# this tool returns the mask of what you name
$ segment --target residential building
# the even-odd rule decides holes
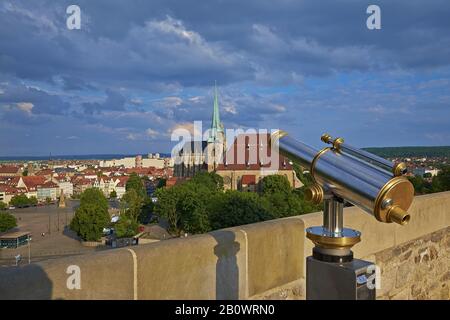
[[[37,186],[37,199],[40,201],[44,201],[48,198],[52,200],[52,201],[57,199],[59,195],[58,190],[59,192],[59,188],[57,184],[51,181],[49,181]]]
[[[5,177],[10,177],[21,176],[22,171],[21,167],[17,166],[0,166],[0,176]]]

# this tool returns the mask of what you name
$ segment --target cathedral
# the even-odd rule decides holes
[[[233,144],[227,149],[225,130],[220,118],[217,88],[215,85],[214,92],[214,99],[211,125],[207,139],[202,141],[192,141],[186,142],[180,150],[178,155],[181,160],[174,165],[174,176],[180,179],[189,178],[202,171],[215,172],[224,178],[224,189],[258,192],[261,186],[260,182],[267,174],[276,174],[285,175],[292,187],[297,188],[302,186],[295,173],[289,160],[280,155],[276,157],[276,165],[270,163],[271,155],[271,151],[269,147],[270,141],[270,135],[258,133],[244,133],[234,137]]]

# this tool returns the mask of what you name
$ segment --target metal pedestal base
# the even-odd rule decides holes
[[[370,270],[371,263],[363,260],[353,259],[353,253],[350,248],[360,241],[360,232],[356,230],[345,228],[343,226],[343,200],[332,196],[325,200],[324,207],[323,226],[318,226],[307,228],[307,237],[314,242],[313,255],[307,258],[306,291],[306,299],[311,300],[374,300],[376,296],[374,285],[371,285],[371,276],[374,269]]]
[[[321,261],[316,259],[311,255],[307,260],[306,295],[306,300],[375,300],[376,296],[376,290],[373,286],[372,290],[368,285],[369,278],[372,274],[366,270],[373,264],[365,260],[353,259],[351,261],[342,263],[328,262]]]

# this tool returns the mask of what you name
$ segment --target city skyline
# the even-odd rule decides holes
[[[68,30],[66,9],[71,3],[64,1],[56,3],[44,1],[4,1],[0,6],[0,17],[3,27],[0,31],[0,156],[28,156],[100,154],[141,154],[145,151],[169,153],[175,143],[170,140],[170,131],[179,126],[188,126],[198,119],[209,125],[212,110],[214,81],[217,80],[220,112],[225,128],[281,128],[297,138],[313,145],[320,145],[320,135],[325,132],[344,138],[356,147],[417,146],[448,145],[450,134],[450,36],[449,7],[443,0],[425,4],[418,1],[399,2],[377,1],[381,9],[381,30],[368,30],[366,24],[368,2],[348,1],[343,3],[281,2],[275,7],[264,1],[201,3],[158,1],[147,2],[77,1],[81,11],[81,30]]]

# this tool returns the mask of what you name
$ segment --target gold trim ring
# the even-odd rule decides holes
[[[360,235],[353,237],[330,237],[318,235],[311,233],[307,233],[307,238],[311,240],[314,244],[324,248],[336,249],[339,248],[350,248],[361,241]]]
[[[374,204],[374,215],[378,221],[384,222],[388,223],[393,222],[389,216],[390,211],[392,210],[394,206],[399,208],[405,211],[409,209],[414,197],[414,188],[410,181],[402,176],[400,177],[395,177],[389,180],[381,189],[378,194]],[[386,200],[391,200],[391,204],[383,208],[383,202]],[[409,221],[409,217],[407,222],[406,220],[404,224],[405,224]],[[396,211],[400,211],[397,208]]]
[[[310,170],[310,171],[313,181],[317,183],[315,176],[315,167],[316,163],[320,157],[322,155],[332,149],[329,147],[325,147],[316,154],[311,163]]]

